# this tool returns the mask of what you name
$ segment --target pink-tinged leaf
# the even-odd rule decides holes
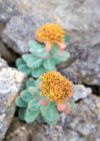
[[[57,105],[57,109],[60,113],[61,112],[66,110],[66,105],[63,103],[59,103],[58,101]]]
[[[48,106],[49,102],[50,101],[45,101],[45,100],[41,98],[39,101],[42,106]]]
[[[39,85],[41,88],[42,84],[42,81],[40,81]]]
[[[63,50],[68,46],[64,43],[60,43],[59,41],[58,45],[60,50]]]
[[[48,42],[46,42],[46,46],[45,51],[47,51],[47,52],[51,50],[52,46],[52,44]]]

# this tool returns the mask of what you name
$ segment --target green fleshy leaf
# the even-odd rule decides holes
[[[27,66],[25,63],[24,65],[22,65],[18,66],[18,70],[22,72],[26,73],[26,75],[28,75],[32,72],[31,71]]]
[[[40,90],[37,86],[34,90],[34,95],[38,97],[40,97]]]
[[[32,111],[39,111],[40,109],[40,104],[38,99],[32,99],[28,104],[28,109],[30,109]]]
[[[39,77],[36,81],[35,86],[39,88],[40,87],[39,84],[41,80]]]
[[[55,70],[56,69],[54,59],[52,58],[47,58],[49,59],[45,59],[43,63],[44,68],[48,70]]]
[[[56,44],[54,44],[51,49],[50,52],[51,55],[54,55],[59,53],[59,49]]]
[[[36,52],[36,49],[38,53],[44,52],[43,51],[45,47],[43,44],[41,44],[34,40],[30,40],[32,41],[29,41],[28,46],[29,44],[30,50],[33,54],[35,50]]]
[[[67,61],[69,57],[70,56],[68,52],[64,51],[63,50],[63,54],[60,56],[55,56],[51,57],[54,59],[55,64],[58,64],[64,61]]]
[[[33,54],[24,54],[22,57],[25,62],[26,62],[28,67],[32,68],[36,68],[40,66],[42,62],[43,59],[32,55]]]
[[[20,59],[17,59],[16,64],[17,67],[21,65],[25,65],[25,63],[22,58],[18,58]]]
[[[28,102],[32,99],[33,99],[33,97],[31,93],[27,90],[23,90],[21,93],[21,97],[23,101]]]
[[[35,80],[32,78],[31,78],[27,80],[26,85],[27,89],[29,87],[34,87],[35,85]]]
[[[46,52],[44,49],[44,51],[39,54],[40,53],[35,53],[35,55],[41,58],[45,58],[49,57],[49,52]]]
[[[20,120],[24,121],[25,120],[26,108],[19,108],[18,113],[18,117],[19,115]]]
[[[32,74],[33,77],[37,78],[44,74],[46,71],[46,69],[45,68],[41,66],[42,67],[39,67],[35,69],[33,69]]]
[[[71,38],[67,35],[65,35],[65,43],[69,43],[70,39]]]
[[[58,113],[56,107],[56,105],[55,104],[51,102],[48,106],[41,106],[40,111],[41,109],[41,112],[45,120],[50,122],[57,121],[59,118]],[[48,111],[49,111],[49,112],[48,113]]]
[[[39,43],[35,41],[30,41],[29,44],[30,48],[30,52],[32,52],[33,56],[36,56],[42,58],[43,57],[47,57],[49,54],[50,53],[45,51],[45,46],[40,44],[41,43]]]
[[[44,50],[44,46],[40,45],[34,48],[32,46],[30,49],[30,52],[32,52],[32,54],[36,56],[37,55],[43,52]]]
[[[73,110],[75,106],[75,103],[73,99],[69,99],[68,101],[70,102],[71,106],[71,110]]]
[[[39,98],[40,96],[40,92],[38,88],[34,87],[29,87],[28,89],[31,94],[32,94],[33,98]]]
[[[32,46],[32,48],[36,48],[36,45],[37,47],[39,43],[35,40],[31,40],[28,42],[28,46],[31,48]]]
[[[18,96],[16,99],[16,105],[19,107],[26,108],[27,107],[27,103],[26,102],[22,100],[21,96]]]
[[[25,62],[27,63],[28,61],[29,60],[34,57],[33,56],[32,54],[24,54],[22,57]]]
[[[42,63],[43,59],[38,57],[35,57],[31,59],[27,64],[29,67],[34,68],[38,68]]]
[[[34,93],[35,87],[28,87],[28,91],[30,92],[33,97],[34,95]]]
[[[38,111],[34,111],[34,112],[27,108],[25,117],[25,121],[28,123],[33,123],[34,121],[38,116],[40,112],[40,110]]]
[[[34,90],[34,94],[36,95],[40,95],[40,86],[38,87],[36,86]]]

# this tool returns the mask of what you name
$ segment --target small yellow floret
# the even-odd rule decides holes
[[[41,79],[42,81],[40,88],[41,90],[41,95],[43,95],[47,96],[50,101],[55,102],[62,102],[66,99],[69,98],[72,93],[72,82],[68,80],[63,76],[57,72],[53,71],[49,72],[48,72],[43,75]]]
[[[46,24],[42,26],[37,30],[37,31],[36,35],[38,40],[42,42],[57,43],[59,42],[62,43],[64,42],[64,37],[65,33],[63,29],[62,29],[60,25],[56,24]]]

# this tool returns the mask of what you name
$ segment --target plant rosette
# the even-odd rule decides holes
[[[53,125],[56,124],[59,119],[59,112],[65,112],[66,114],[70,112],[70,110],[72,110],[74,106],[74,102],[72,98],[72,82],[68,80],[58,72],[54,71],[50,71],[52,72],[48,72],[43,75],[37,80],[33,80],[35,79],[31,78],[28,80],[27,80],[25,88],[16,99],[16,104],[18,107],[18,114],[20,119],[27,122],[28,123],[32,123],[36,120],[39,115],[42,115],[44,119],[49,125]]]
[[[68,52],[69,51],[63,50],[67,47],[67,43],[68,43],[70,39],[68,35],[65,35],[65,33],[63,29],[57,24],[45,24],[37,30],[36,37],[37,41],[35,40],[29,41],[29,43],[28,44],[30,53],[22,55],[22,58],[17,59],[16,64],[18,68],[20,71],[25,73],[26,75],[31,76],[35,78],[37,78],[44,74],[44,73],[52,70],[56,70],[56,65],[64,61],[68,60],[70,56]]]

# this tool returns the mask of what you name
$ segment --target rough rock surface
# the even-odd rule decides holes
[[[59,0],[55,1],[51,0],[51,1],[48,0],[44,2],[43,0],[39,0],[34,2],[31,0],[25,0],[19,1],[13,0],[15,1],[8,0],[10,1],[5,0],[5,1],[1,3],[2,10],[1,14],[2,13],[10,16],[11,19],[12,20],[8,22],[6,27],[4,31],[3,32],[3,37],[2,37],[5,42],[7,42],[7,38],[16,44],[15,51],[18,52],[20,44],[17,43],[19,42],[23,42],[27,49],[26,40],[26,38],[33,38],[34,30],[35,32],[36,28],[44,23],[53,21],[58,23],[62,25],[65,30],[67,30],[72,38],[71,42],[72,44],[90,47],[97,45],[100,43],[99,35],[100,27],[99,28],[100,18],[99,10],[100,2],[97,0],[90,0],[86,1],[80,0],[76,1],[72,0],[65,0],[61,1]],[[12,14],[11,17],[9,13],[9,9],[10,9],[10,13],[15,13],[15,8],[20,13],[15,15]],[[26,52],[26,50],[20,50],[20,54]],[[12,47],[9,42],[8,43],[9,46]],[[7,5],[7,2],[9,2],[9,5]],[[6,10],[7,12],[3,11]],[[4,7],[7,6],[7,8]],[[94,9],[94,10],[91,9],[95,8]],[[24,31],[23,29],[24,26]],[[19,38],[18,36],[19,33]]]
[[[7,63],[5,63],[7,62],[2,59],[1,58],[0,56],[0,70],[5,67],[8,67]]]
[[[2,139],[3,139],[6,132],[11,122],[15,112],[15,103],[14,101],[20,90],[23,84],[23,82],[25,75],[22,73],[17,71],[16,69],[8,67],[6,63],[4,63],[6,62],[0,59],[0,141],[2,141]]]
[[[99,56],[100,52],[100,45],[96,45],[98,46],[94,46],[88,49],[89,53],[88,57],[86,57],[87,55],[85,54],[87,54],[86,50],[82,51],[85,53],[82,53],[81,57],[83,57],[83,59],[82,61],[79,55],[77,60],[73,58],[70,62],[70,60],[62,66],[62,65],[63,64],[59,65],[59,70],[70,79],[76,83],[83,83],[89,85],[95,85],[100,86],[100,54]],[[81,48],[80,51],[78,51],[76,50],[79,54],[80,56],[81,52]],[[74,53],[75,53],[75,49],[74,48]],[[73,54],[72,56],[74,56]],[[71,61],[71,65],[70,63]]]
[[[0,22],[4,21],[6,23],[14,16],[28,14],[26,13],[31,13],[32,12],[32,8],[34,3],[36,0],[19,0],[21,1],[13,0],[14,1],[10,0],[0,0]]]
[[[76,132],[82,137],[85,137],[86,139],[86,141],[99,141],[100,139],[100,133],[99,135],[100,131],[100,97],[97,97],[92,95],[90,96],[89,96],[83,100],[81,101],[77,104],[76,103],[75,111],[74,109],[73,113],[66,117],[66,119],[64,123],[64,128],[66,133],[68,133],[67,130]]]
[[[78,85],[74,85],[73,90],[74,95],[73,96],[74,100],[77,101],[86,97],[92,93],[92,92],[91,88],[86,87],[88,88],[86,88],[84,85],[76,84]]]
[[[61,126],[59,124],[54,127],[50,127],[50,126],[44,124],[36,125],[37,126],[32,125],[28,125],[19,121],[18,119],[14,119],[8,131],[7,136],[6,135],[5,141],[10,141],[8,140],[13,141],[31,141],[29,140],[34,141],[61,141],[61,140],[63,136],[63,130]]]
[[[84,60],[82,61],[79,57],[75,63],[76,58],[71,65],[68,70],[68,67],[61,71],[67,76],[72,77],[72,73],[74,73],[78,78],[80,82],[83,82],[89,85],[100,85],[100,56],[99,58],[100,50],[100,9],[100,1],[98,0],[62,0],[64,1],[58,0],[45,0],[47,1],[41,0],[20,0],[22,1],[14,0],[4,0],[6,1],[1,0],[0,7],[0,21],[6,21],[6,25],[5,27],[0,34],[1,37],[3,42],[5,43],[12,49],[16,52],[20,54],[27,52],[28,52],[28,42],[30,39],[34,39],[34,35],[37,28],[41,25],[45,23],[50,22],[59,23],[68,33],[71,36],[70,47],[69,49],[71,53],[73,50],[75,54],[78,50],[75,50],[74,46],[78,46],[82,49],[86,48],[87,49],[89,50],[89,56],[88,60]]]
[[[21,16],[12,17],[12,18],[9,23],[8,23],[6,27],[1,35],[3,42],[7,43],[9,47],[13,49],[16,52],[20,54],[21,54],[25,53],[29,51],[28,42],[28,41],[33,39],[35,38],[34,34],[36,30],[39,26],[40,25],[45,24],[43,23],[47,23],[48,19],[44,17],[46,16],[41,17],[43,16],[38,17],[38,14],[37,16],[35,12],[33,15],[29,15]],[[8,35],[9,33],[9,37]]]
[[[100,98],[92,95],[88,96],[88,97],[76,104],[74,111],[69,115],[61,114],[61,121],[56,125],[52,127],[43,123],[35,125],[29,125],[21,122],[17,119],[14,119],[6,135],[5,141],[31,141],[67,141],[65,140],[72,141],[99,141],[100,139]]]

